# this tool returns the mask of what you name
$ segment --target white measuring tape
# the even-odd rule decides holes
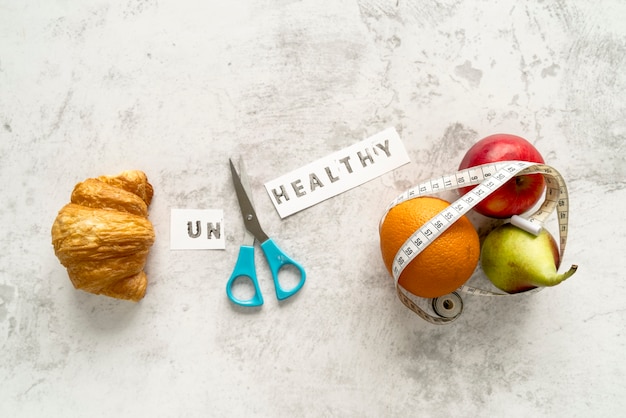
[[[528,219],[515,215],[511,219],[511,223],[534,234],[538,234],[547,218],[556,210],[559,227],[560,246],[559,250],[562,261],[567,239],[569,203],[566,183],[558,171],[547,165],[521,161],[505,161],[477,166],[451,174],[431,179],[405,191],[390,203],[380,222],[381,226],[390,209],[397,205],[410,199],[474,185],[478,185],[444,209],[408,238],[395,255],[392,265],[392,271],[398,296],[402,303],[426,321],[435,324],[447,324],[457,319],[462,312],[463,302],[458,292],[484,296],[502,296],[510,294],[494,292],[464,285],[451,294],[432,299],[420,298],[410,293],[399,284],[399,277],[406,266],[420,253],[455,222],[467,213],[475,206],[515,176],[533,174],[543,174],[546,185],[545,198],[541,206]],[[537,288],[523,293],[538,291],[542,288]]]

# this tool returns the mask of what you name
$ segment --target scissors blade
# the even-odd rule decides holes
[[[229,160],[234,186],[246,229],[260,242],[262,243],[268,240],[269,238],[262,229],[258,221],[256,213],[250,197],[243,184],[240,176],[237,172],[231,158]],[[240,170],[244,176],[245,174],[245,169],[241,163]]]
[[[254,207],[254,200],[251,191],[250,185],[249,178],[245,169],[242,157],[238,157],[237,166],[239,170],[239,177],[244,190],[249,199],[252,206]],[[253,246],[255,241],[255,236],[245,227],[244,232],[243,240],[242,244],[248,246]]]

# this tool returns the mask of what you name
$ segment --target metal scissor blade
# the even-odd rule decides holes
[[[253,205],[246,189],[242,183],[241,177],[237,172],[231,159],[229,159],[234,186],[243,218],[244,224],[247,230],[254,235],[257,240],[262,243],[268,240],[269,238],[262,229],[258,221],[256,213]],[[243,175],[245,175],[245,168],[241,164],[240,169]]]
[[[249,199],[251,204],[254,209],[254,201],[253,197],[251,193],[251,189],[250,185],[249,178],[245,169],[242,157],[240,156],[237,161],[237,167],[239,171],[239,178],[245,192]],[[254,246],[255,241],[255,237],[246,227],[244,230],[244,234],[242,242],[243,245]]]

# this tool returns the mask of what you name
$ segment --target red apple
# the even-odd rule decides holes
[[[544,177],[540,174],[517,176],[510,180],[473,208],[478,212],[486,216],[496,218],[506,218],[526,212],[534,206],[542,196],[545,185]],[[465,169],[484,164],[502,161],[514,160],[544,163],[543,157],[532,144],[523,138],[509,134],[496,134],[484,138],[477,142],[468,150],[460,164],[459,170]],[[465,194],[476,186],[472,186],[459,189],[461,195]]]

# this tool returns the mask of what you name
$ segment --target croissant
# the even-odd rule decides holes
[[[74,287],[88,292],[137,302],[145,296],[148,281],[144,270],[150,247],[154,244],[155,236],[152,224],[148,219],[148,208],[153,196],[153,188],[142,171],[135,170],[123,172],[116,176],[103,176],[87,179],[74,187],[69,203],[60,210],[51,229],[52,243],[56,255],[62,265],[66,267],[70,279]]]

